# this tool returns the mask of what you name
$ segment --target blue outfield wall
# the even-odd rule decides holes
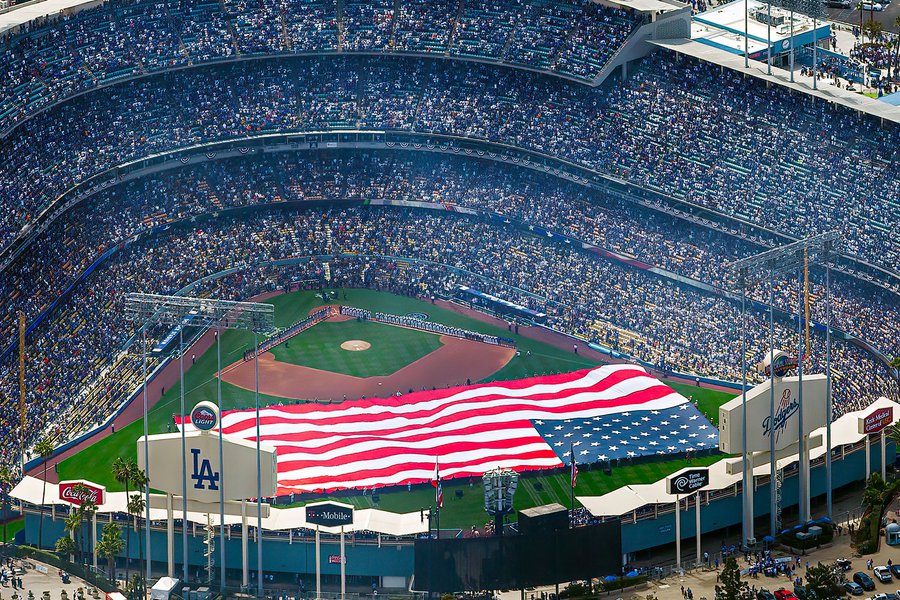
[[[348,576],[400,576],[408,578],[414,572],[414,545],[409,542],[401,544],[385,542],[379,547],[371,538],[351,545],[349,534],[345,545],[347,558],[346,571]],[[287,536],[263,540],[264,571],[272,572],[311,574],[315,572],[315,550],[312,536],[288,540]],[[674,539],[674,512],[669,512],[655,517],[622,524],[622,553],[632,553],[670,544]],[[742,511],[741,495],[718,499],[701,507],[701,530],[704,535],[740,523]],[[861,449],[833,462],[833,487],[838,488],[865,479],[865,451]],[[206,567],[202,528],[198,525],[196,538],[188,529],[189,559],[192,569]],[[322,543],[322,573],[326,575],[340,575],[340,564],[329,562],[329,556],[339,556],[339,543],[330,539]],[[232,540],[226,540],[226,563],[228,569],[241,569],[240,531],[236,528],[232,532]],[[64,532],[62,515],[52,521],[47,510],[44,523],[44,547],[50,547]],[[165,532],[158,529],[151,532],[152,559],[162,566],[167,562]],[[782,507],[787,508],[797,504],[799,478],[795,474],[785,478],[782,490]],[[769,514],[770,489],[767,483],[754,491],[755,516],[760,518]],[[823,464],[811,471],[811,494],[813,498],[824,495],[826,490],[825,468]],[[682,539],[689,540],[695,536],[695,511],[692,506],[681,517]],[[25,532],[26,542],[34,546],[38,533],[38,514],[27,513]],[[871,472],[879,472],[881,468],[879,444],[873,443],[871,449]],[[180,571],[182,552],[182,533],[176,528],[175,551],[176,571]],[[256,547],[251,534],[248,553],[251,571],[256,569]],[[131,555],[137,559],[141,542],[135,533],[131,532]],[[889,443],[887,449],[887,463],[892,464],[896,458],[894,444]],[[98,529],[102,529],[103,515],[98,518]],[[125,521],[117,521],[122,527],[125,534]],[[761,528],[761,533],[768,533],[768,526]]]
[[[402,576],[408,579],[414,571],[413,543],[409,542],[402,544],[383,542],[380,549],[372,538],[352,545],[348,534],[345,543],[345,550],[347,557],[346,570],[347,576]],[[291,544],[288,537],[274,539],[266,538],[263,542],[264,571],[271,572],[315,574],[315,546],[313,537],[295,538]],[[197,537],[191,536],[192,530],[188,528],[188,548],[189,562],[192,569],[205,568],[206,564],[203,528],[197,526]],[[64,535],[64,516],[59,514],[54,522],[48,510],[44,515],[43,536],[45,549],[53,546],[58,538]],[[340,564],[329,562],[329,555],[340,555],[339,541],[330,539],[321,543],[322,575],[340,575]],[[226,567],[237,571],[241,569],[241,546],[239,529],[234,529],[231,540],[226,539]],[[167,562],[166,538],[164,530],[151,530],[151,551],[153,560],[162,566]],[[35,545],[38,535],[39,515],[26,513],[25,537],[29,545]],[[176,571],[181,571],[182,553],[182,533],[176,528],[174,546]],[[137,559],[144,538],[129,530],[131,557]],[[250,570],[256,570],[256,545],[251,534],[248,544],[248,560]],[[98,540],[102,532],[105,517],[101,514],[98,518]],[[219,566],[219,553],[216,551],[214,565]],[[89,535],[89,525],[85,523],[84,534]],[[116,521],[123,527],[123,538],[126,532],[123,521]],[[214,546],[219,547],[219,540],[217,535]],[[98,562],[106,564],[101,557]]]
[[[632,523],[622,523],[622,553],[629,553],[647,550],[660,545],[660,540],[665,539],[667,543],[673,543],[675,534],[675,520],[673,511],[654,518],[648,518]],[[701,534],[706,534],[729,526],[740,525],[742,518],[742,496],[738,495],[713,501],[707,505],[701,505]],[[865,479],[865,450],[861,450],[845,455],[843,460],[833,460],[832,477],[832,487],[837,488]],[[799,477],[794,475],[784,479],[782,490],[782,508],[797,506],[799,493]],[[754,513],[757,518],[770,514],[770,488],[767,483],[754,491]],[[814,498],[826,494],[826,475],[824,465],[811,470],[811,496]],[[681,536],[684,541],[696,536],[695,510],[693,505],[681,514]],[[881,466],[880,445],[873,443],[871,447],[871,472],[880,472]],[[886,461],[890,466],[895,461],[895,446],[888,442]],[[768,535],[768,526],[761,531]]]

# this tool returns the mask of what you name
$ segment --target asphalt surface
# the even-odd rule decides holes
[[[863,11],[863,22],[873,19],[881,23],[888,32],[900,33],[898,27],[895,21],[900,15],[900,0],[893,0],[881,11]],[[860,19],[860,11],[855,9],[826,8],[829,19],[845,23],[859,27]],[[852,0],[852,4],[855,6],[857,0]],[[876,0],[882,3],[881,0]]]

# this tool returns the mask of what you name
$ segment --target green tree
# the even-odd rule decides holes
[[[839,579],[834,569],[830,566],[819,563],[818,565],[810,566],[806,573],[806,582],[807,588],[815,592],[816,598],[828,598],[843,597],[844,593]]]
[[[879,514],[879,516],[885,500],[885,496],[887,492],[887,485],[877,472],[871,475],[867,482],[863,498],[863,503],[871,510],[873,514]]]
[[[54,449],[52,444],[49,439],[45,438],[37,442],[34,449],[35,453],[41,458],[43,466],[43,478],[42,497],[40,509],[38,547],[43,548],[43,541],[42,534],[44,515],[44,509],[46,497],[47,469],[47,464],[48,460],[52,455]]]
[[[0,494],[2,494],[2,502],[0,502],[0,513],[4,513],[8,507],[9,505],[9,494],[14,478],[12,472],[7,465],[2,465],[0,468]],[[8,539],[7,520],[4,514],[3,529],[3,538],[4,544]]]
[[[863,34],[873,43],[884,31],[884,26],[879,21],[869,20],[863,26]]]
[[[134,485],[136,491],[143,492],[145,487],[149,485],[149,481],[144,470],[140,469],[134,461],[131,465],[129,478]],[[146,596],[146,582],[144,574],[144,545],[141,541],[141,522],[138,518],[138,537],[140,564],[140,591],[141,597]],[[129,499],[128,508],[130,513],[139,517],[144,511],[146,507],[143,496],[139,493],[134,495]],[[135,497],[139,499],[132,503]]]
[[[67,535],[66,535],[57,539],[55,546],[55,551],[61,555],[64,560],[70,560],[71,556],[75,554],[76,550],[76,546],[74,540]]]
[[[132,469],[132,464],[121,457],[117,457],[112,464],[112,473],[116,481],[125,486],[126,495],[130,505],[130,488]],[[129,520],[129,530],[126,534],[126,545],[125,568],[126,569],[125,580],[128,581],[130,574],[130,541],[131,537],[130,532],[132,528],[132,524]],[[133,514],[129,506],[128,513]]]
[[[115,581],[115,557],[122,552],[125,544],[121,536],[121,531],[119,525],[115,523],[108,523],[104,526],[101,538],[97,543],[97,550],[98,554],[106,558],[108,562],[108,576],[111,581]]]
[[[716,600],[743,600],[750,597],[749,591],[747,583],[740,580],[740,570],[734,557],[730,556],[725,559],[724,567],[719,579],[721,585],[715,585],[715,596]]]
[[[80,547],[79,542],[81,534],[81,516],[80,512],[76,510],[72,510],[66,517],[64,521],[64,528],[68,535],[63,537],[70,539],[71,545],[66,542],[66,548],[71,549],[65,554],[74,555],[79,555],[78,562],[81,563],[80,554]],[[61,538],[57,542],[57,548],[61,542],[61,540],[65,538]]]

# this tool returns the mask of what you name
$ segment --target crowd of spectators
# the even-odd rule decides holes
[[[331,286],[362,286],[420,295],[453,295],[460,285],[475,284],[484,290],[547,313],[552,327],[607,344],[661,367],[734,379],[739,376],[738,310],[732,302],[573,248],[495,220],[444,213],[374,208],[318,208],[242,213],[161,228],[155,236],[130,242],[92,273],[32,335],[29,353],[28,390],[39,402],[29,402],[30,437],[37,437],[52,422],[60,430],[53,433],[65,439],[92,421],[68,425],[62,416],[91,388],[103,390],[120,371],[107,372],[133,331],[122,316],[121,295],[132,290],[170,293],[205,276],[237,266],[240,272],[201,284],[191,293],[236,299],[301,280],[324,283],[325,261],[307,258],[292,267],[255,269],[259,261],[336,254],[328,263]],[[864,406],[874,395],[887,392],[884,368],[852,344],[834,344],[836,414]],[[285,160],[251,168],[250,173],[268,173],[270,183],[282,177],[275,190],[290,190],[302,168],[294,172]],[[761,359],[766,345],[766,314],[750,313],[750,349],[755,361]],[[176,185],[187,191],[186,199],[198,194],[188,186],[201,176],[194,168],[162,184],[133,183],[157,191]],[[0,388],[7,397],[14,394],[16,383],[15,361],[7,359],[0,369]],[[320,198],[328,196],[329,176],[345,175],[352,188],[366,177],[348,175],[337,166],[321,169]],[[542,195],[545,190],[525,173],[508,181],[518,189]],[[777,324],[778,346],[789,347],[798,343],[793,326]],[[824,355],[822,338],[814,334],[810,371],[821,370]],[[14,434],[15,411],[7,404],[0,418],[5,434]],[[396,160],[369,189],[376,190],[398,177]],[[0,451],[8,458],[17,451],[17,435],[3,435],[9,442]],[[425,189],[444,177],[439,167],[432,165],[433,178],[421,177]],[[136,374],[139,357],[131,353],[125,359]],[[612,338],[612,331],[633,332],[627,341]],[[121,400],[127,389],[112,389],[110,401]],[[130,222],[121,232],[130,237],[139,225]],[[403,268],[386,256],[409,257]],[[222,180],[235,187],[237,178],[233,172]],[[104,418],[102,402],[90,417]],[[148,199],[131,200],[140,211]],[[127,201],[120,214],[130,215]],[[503,191],[502,178],[492,183]],[[93,223],[84,225],[86,231],[95,231]],[[208,210],[220,209],[210,200]]]
[[[348,0],[339,15],[335,0],[226,0],[222,2],[183,0],[162,3],[143,0],[118,0],[63,16],[35,21],[0,39],[0,71],[10,75],[0,82],[0,130],[52,103],[91,88],[132,76],[232,57],[340,51],[427,53],[505,61],[589,80],[594,78],[640,20],[632,12],[605,7],[586,0],[551,0],[533,4],[519,0],[500,0],[493,2],[453,0],[403,0],[396,15],[394,0]]]
[[[706,64],[659,53],[623,83],[598,90],[533,73],[479,64],[462,65],[408,58],[320,58],[285,63],[262,61],[174,74],[164,80],[144,79],[110,88],[105,95],[86,95],[42,114],[0,142],[0,203],[11,208],[0,216],[0,239],[4,243],[67,188],[117,163],[192,144],[265,132],[352,128],[445,133],[512,144],[558,156],[665,194],[798,237],[837,227],[847,232],[842,250],[893,270],[900,261],[900,251],[889,235],[898,225],[892,198],[900,197],[896,124],[881,124],[825,102],[799,101],[777,85],[770,88]]]

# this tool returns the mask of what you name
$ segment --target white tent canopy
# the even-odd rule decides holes
[[[676,500],[675,496],[667,493],[665,478],[653,483],[629,485],[600,496],[577,496],[578,500],[593,516],[621,516],[648,505],[657,504],[674,504]],[[832,447],[855,444],[863,440],[865,435],[859,433],[859,418],[869,414],[876,409],[890,407],[897,408],[897,404],[889,399],[882,397],[863,410],[846,413],[832,423]],[[721,460],[710,466],[710,484],[703,489],[710,491],[725,489],[742,480],[742,474],[728,474],[727,469],[728,460]],[[754,463],[754,476],[765,476],[770,474],[770,467],[767,461],[760,464]],[[777,460],[777,469],[783,469],[789,465],[798,461],[798,453]],[[810,450],[810,460],[814,460],[824,455],[827,449],[824,444]],[[825,426],[812,432],[809,436],[825,435]],[[900,410],[895,410],[893,416],[894,424],[900,419]]]
[[[420,512],[400,514],[376,509],[354,510],[354,523],[343,528],[346,533],[365,530],[388,535],[404,536],[427,532],[428,528],[428,520],[422,518]],[[69,504],[59,499],[59,488],[57,484],[47,483],[45,493],[43,480],[27,475],[10,493],[13,498],[35,505],[40,505],[45,497],[45,504]],[[263,529],[269,531],[297,529],[301,528],[312,529],[317,527],[306,522],[304,507],[281,508],[271,506],[270,515],[262,520]],[[104,503],[98,506],[98,514],[119,513],[127,513],[127,498],[125,492],[109,492],[105,494]],[[215,527],[220,524],[219,513],[210,514],[188,511],[187,520],[204,526],[210,521]],[[152,521],[163,521],[167,519],[167,511],[163,509],[151,508],[150,517]],[[239,525],[242,521],[240,515],[225,515],[224,521],[225,525]],[[339,533],[340,527],[319,527],[322,532]],[[180,520],[182,516],[181,510],[176,510],[173,517]],[[252,517],[248,519],[250,526],[256,525],[256,518]]]

